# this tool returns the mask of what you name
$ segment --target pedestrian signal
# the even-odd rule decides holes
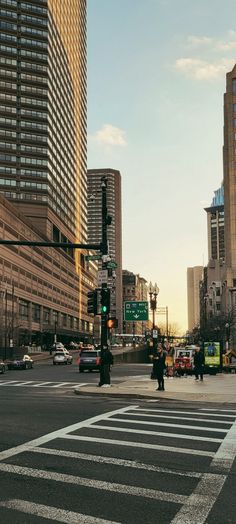
[[[115,318],[111,318],[107,320],[107,327],[110,329],[119,327],[118,326],[118,320]]]

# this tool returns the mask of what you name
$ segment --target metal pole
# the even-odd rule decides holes
[[[7,331],[8,327],[7,316],[8,300],[8,296],[7,289],[6,287],[5,294],[5,359],[6,361],[6,356],[7,340]]]
[[[167,342],[168,344],[169,332],[168,317],[168,306],[166,306],[166,332]]]
[[[12,327],[11,332],[11,342],[10,344],[13,348],[14,344],[14,283],[12,286],[12,300],[11,317],[12,317],[11,320]]]
[[[108,223],[107,210],[107,179],[104,177],[101,178],[102,192],[102,240],[101,247],[102,255],[108,255],[107,227]],[[101,359],[103,362],[104,354],[108,346],[108,335],[107,320],[108,316],[106,312],[101,311]],[[100,371],[100,379],[99,386],[103,385],[104,381],[104,366],[105,365],[101,364]],[[103,259],[102,265],[102,269],[105,270],[107,269],[107,264]],[[107,289],[107,283],[102,283],[102,289]]]

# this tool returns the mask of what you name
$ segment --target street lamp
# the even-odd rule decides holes
[[[230,326],[229,323],[227,323],[225,324],[226,338],[226,352],[228,351],[229,347],[229,334],[230,336],[229,330]]]
[[[150,302],[150,306],[152,313],[152,332],[154,331],[155,327],[155,315],[157,307],[157,296],[159,293],[159,289],[156,283],[153,286],[151,282],[150,282],[148,290],[149,292]],[[154,345],[154,336],[153,338],[153,347]]]

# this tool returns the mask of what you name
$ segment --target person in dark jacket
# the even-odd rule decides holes
[[[155,377],[156,377],[158,382],[158,386],[157,390],[159,391],[163,391],[165,390],[164,385],[164,370],[166,366],[165,362],[166,358],[166,356],[161,345],[159,345],[157,349],[157,353],[154,357],[154,365],[153,365]]]
[[[203,378],[204,362],[204,358],[202,352],[200,351],[200,347],[197,347],[195,351],[194,358],[194,364],[195,380],[198,380],[200,374],[200,379],[202,382]]]
[[[107,348],[102,352],[101,359],[101,366],[100,381],[99,386],[106,386],[106,387],[110,386],[110,369],[112,364],[113,366],[113,356],[109,348]]]

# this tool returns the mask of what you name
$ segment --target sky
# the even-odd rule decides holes
[[[187,330],[187,267],[207,264],[208,257],[207,240],[207,225],[205,207],[210,205],[216,189],[220,187],[223,176],[222,149],[223,143],[223,100],[226,72],[231,70],[236,61],[236,21],[235,0],[88,0],[88,168],[108,167],[120,170],[122,178],[123,268],[141,275],[149,282],[156,282],[160,290],[158,297],[158,306],[168,306],[170,324],[177,324],[181,331]]]

